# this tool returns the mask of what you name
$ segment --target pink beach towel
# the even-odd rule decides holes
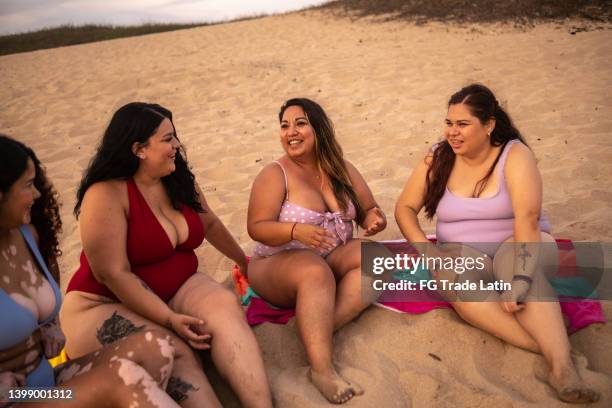
[[[281,309],[269,304],[255,293],[250,286],[247,278],[241,275],[236,265],[232,272],[232,276],[236,291],[242,302],[247,307],[246,314],[248,323],[252,326],[267,322],[279,324],[286,324],[295,314],[295,309]],[[593,323],[605,323],[606,321],[600,302],[596,300],[586,300],[560,296],[561,311],[568,318],[568,333],[573,333]],[[376,302],[378,306],[401,313],[420,314],[439,308],[453,308],[450,304],[442,300],[436,292],[419,292],[419,299],[428,299],[424,301],[394,301]],[[559,265],[559,275],[568,276],[577,264],[571,240],[559,239],[557,242],[560,254]],[[388,242],[382,241],[382,243],[394,249],[409,253],[415,251],[406,241],[394,241]]]

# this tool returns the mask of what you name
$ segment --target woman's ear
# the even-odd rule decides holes
[[[144,160],[146,157],[145,153],[144,153],[142,144],[138,142],[134,142],[131,147],[132,153],[139,158],[139,159]]]
[[[495,128],[496,122],[496,120],[493,116],[487,123],[485,127],[486,127],[487,131],[487,134],[490,136]]]

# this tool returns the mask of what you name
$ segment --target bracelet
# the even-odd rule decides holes
[[[292,227],[291,231],[291,235],[290,236],[292,242],[294,239],[294,231],[297,224],[297,222],[295,222]]]
[[[515,274],[512,280],[519,280],[524,281],[531,285],[533,283],[533,279],[529,276],[525,275],[517,274]]]

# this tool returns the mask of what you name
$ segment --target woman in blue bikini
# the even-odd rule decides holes
[[[55,256],[60,254],[57,238],[61,225],[55,191],[47,179],[39,161],[31,149],[15,140],[0,134],[0,407],[10,406],[8,389],[18,387],[57,387],[72,390],[72,406],[79,407],[99,406],[101,401],[111,407],[179,407],[164,390],[174,363],[174,348],[168,337],[151,330],[138,333],[109,345],[97,352],[84,356],[53,369],[46,359],[58,355],[65,341],[57,320],[61,302],[61,295],[57,282],[59,275]]]
[[[361,388],[339,375],[332,362],[332,333],[357,316],[373,301],[361,297],[361,277],[360,240],[353,238],[353,221],[364,229],[366,237],[373,235],[385,229],[386,220],[365,181],[355,167],[343,158],[342,151],[335,138],[332,123],[319,105],[309,99],[291,99],[282,106],[279,115],[281,144],[286,153],[280,159],[264,167],[253,183],[248,212],[248,233],[257,243],[254,256],[248,267],[248,276],[253,289],[266,300],[277,306],[296,309],[297,327],[311,367],[310,376],[312,383],[332,403],[343,403],[364,392]]]

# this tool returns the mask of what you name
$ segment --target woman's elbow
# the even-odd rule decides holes
[[[101,284],[107,286],[112,286],[112,283],[117,280],[120,273],[106,268],[92,268],[91,269],[93,277]]]
[[[529,230],[535,230],[539,229],[540,213],[539,211],[526,211],[516,215],[516,223],[517,225]]]
[[[259,237],[258,230],[256,223],[247,223],[247,232],[250,238],[254,240],[255,241],[259,241]]]
[[[401,218],[400,217],[403,215],[404,210],[405,211],[399,201],[395,205],[394,212],[394,216],[396,220]]]

